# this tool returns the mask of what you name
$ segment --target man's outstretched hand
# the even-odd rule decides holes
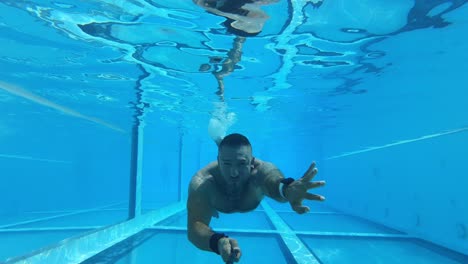
[[[325,181],[311,181],[318,172],[314,161],[309,168],[303,176],[299,179],[294,181],[290,185],[285,188],[284,194],[286,198],[290,203],[293,210],[300,214],[306,213],[310,211],[310,208],[302,204],[303,200],[305,199],[309,200],[324,201],[325,197],[315,194],[308,193],[308,190],[313,188],[320,187],[325,185]]]
[[[235,262],[239,262],[240,258],[242,254],[241,250],[238,244],[237,240],[230,238],[223,238],[218,241],[218,247],[219,253],[225,263],[227,263],[231,264]]]

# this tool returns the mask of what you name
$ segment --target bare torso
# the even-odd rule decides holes
[[[196,182],[197,184],[191,184],[189,192],[202,190],[208,193],[208,197],[211,207],[214,209],[213,216],[217,216],[218,211],[223,213],[246,212],[251,211],[257,208],[264,196],[264,193],[261,187],[258,183],[259,174],[253,176],[253,174],[242,191],[240,197],[234,197],[230,196],[225,192],[224,188],[217,183],[215,179],[216,175],[219,171],[217,167],[217,162],[213,162],[197,173],[192,180],[192,183]],[[203,184],[204,188],[197,188]]]
[[[253,182],[249,182],[242,194],[239,198],[233,198],[223,193],[219,190],[214,190],[211,198],[211,202],[214,209],[221,212],[225,213],[242,212],[246,212],[251,211],[258,207],[259,204],[263,198],[263,193],[260,187],[256,186]]]

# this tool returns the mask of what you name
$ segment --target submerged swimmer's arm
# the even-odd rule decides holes
[[[193,244],[198,248],[207,251],[211,251],[209,243],[210,238],[214,233],[209,226],[214,210],[211,206],[209,200],[206,186],[197,186],[196,180],[192,180],[190,184],[189,197],[188,195],[187,208],[188,213],[187,218],[187,232],[189,241]]]
[[[273,163],[267,162],[263,162],[261,166],[258,169],[258,175],[263,192],[269,197],[274,199],[280,202],[287,202],[288,200],[281,195],[279,191],[279,185],[281,180],[285,178],[283,174]]]

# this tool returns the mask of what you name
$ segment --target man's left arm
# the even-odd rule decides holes
[[[308,193],[308,190],[313,188],[320,187],[325,185],[325,181],[311,181],[318,172],[314,162],[302,177],[296,180],[291,179],[282,182],[285,178],[282,172],[273,164],[265,161],[258,170],[258,175],[261,180],[262,189],[266,195],[280,202],[289,202],[293,210],[300,214],[305,213],[310,211],[310,208],[302,205],[303,199],[312,200],[323,201],[325,200],[324,196]]]
[[[283,202],[283,203],[288,201],[280,192],[279,188],[281,180],[285,179],[283,174],[273,163],[267,162],[263,162],[261,166],[258,170],[257,175],[261,185],[263,191],[265,195],[279,202]]]

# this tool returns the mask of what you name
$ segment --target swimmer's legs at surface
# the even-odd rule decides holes
[[[222,102],[215,103],[215,108],[209,121],[208,128],[208,133],[211,138],[218,144],[219,144],[226,134],[228,129],[235,123],[237,119],[237,115],[233,112],[227,112],[227,107],[226,103]]]

